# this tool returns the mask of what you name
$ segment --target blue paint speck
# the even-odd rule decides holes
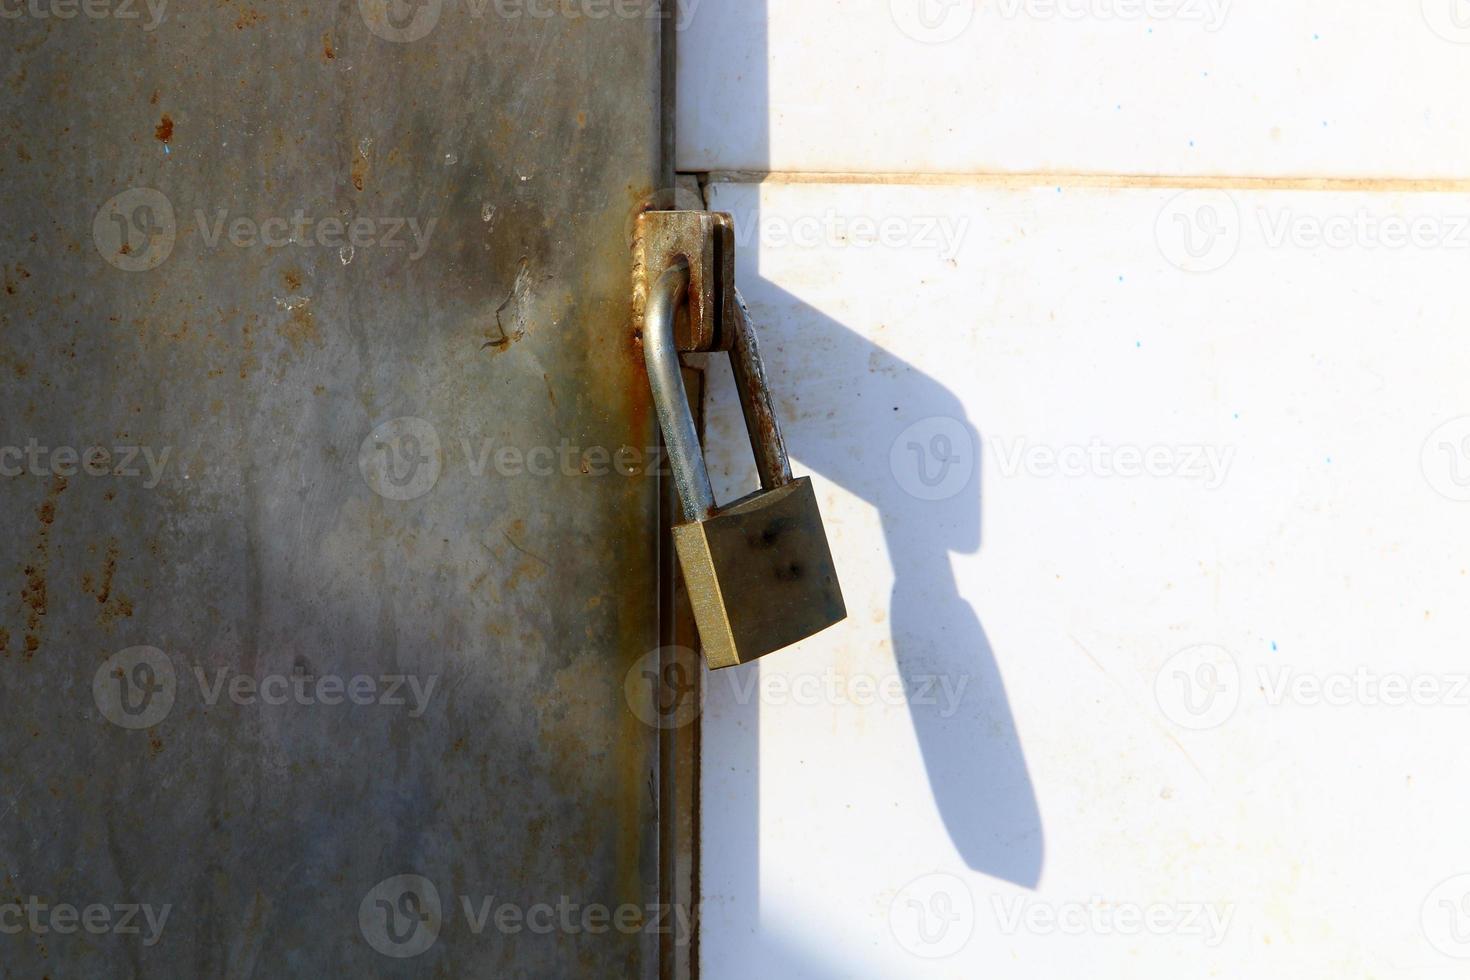
[[[1276,642],[1272,641],[1271,646],[1272,652],[1278,652],[1278,646]]]

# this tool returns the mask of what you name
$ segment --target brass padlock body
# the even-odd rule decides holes
[[[847,613],[810,478],[802,478],[773,489],[764,489],[720,509],[704,521],[675,525],[673,535],[704,651],[712,670],[740,665],[800,641],[844,619]]]

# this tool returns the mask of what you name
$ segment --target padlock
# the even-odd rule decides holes
[[[645,356],[656,409],[685,520],[671,529],[705,656],[712,670],[744,664],[791,645],[845,619],[846,608],[810,478],[794,479],[772,407],[754,334],[744,304],[736,297],[725,327],[734,330],[728,348],[763,488],[727,506],[717,507],[684,386],[674,331],[675,313],[689,291],[690,275],[687,265],[677,264],[662,273],[649,293],[644,320]]]

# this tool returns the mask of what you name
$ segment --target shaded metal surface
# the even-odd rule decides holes
[[[0,971],[15,976],[641,976],[651,972],[661,924],[624,929],[577,917],[588,908],[650,907],[656,900],[657,732],[628,709],[625,673],[656,644],[656,478],[609,467],[605,454],[656,443],[641,355],[630,328],[628,214],[658,183],[658,19],[503,16],[496,4],[341,2],[315,4],[126,5],[140,16],[7,19],[0,65],[7,100],[0,129],[0,450],[0,510],[7,532],[0,588],[0,903],[169,907],[161,934],[49,930],[0,935]],[[572,906],[573,927],[502,926],[496,910]]]

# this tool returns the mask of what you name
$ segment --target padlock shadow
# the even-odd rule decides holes
[[[984,478],[980,439],[959,398],[942,384],[855,331],[758,275],[748,260],[737,272],[760,338],[777,407],[798,475],[809,472],[868,503],[878,515],[892,578],[886,612],[893,654],[936,806],[957,853],[969,869],[1027,888],[1039,883],[1045,843],[1038,806],[998,662],[987,633],[957,580],[951,556],[978,552],[981,545],[981,494]],[[752,742],[720,779],[748,773],[746,792],[727,787],[720,796],[750,808],[745,826],[758,826],[760,699],[747,703],[725,706],[720,738],[736,733]],[[839,572],[861,585],[860,554],[874,552],[866,524],[838,525],[826,517]],[[711,358],[710,403],[725,406],[735,403],[727,367]],[[848,587],[849,624],[833,628],[859,630],[879,615]],[[945,465],[961,466],[969,476],[962,486],[940,481]],[[753,472],[753,465],[737,438],[732,472]],[[758,838],[748,835],[742,860],[757,866]],[[741,821],[727,811],[718,816],[705,816],[734,826]],[[744,214],[737,222],[758,223],[759,214]]]
[[[981,420],[969,420],[962,399],[945,385],[782,286],[774,269],[761,269],[759,247],[741,247],[736,275],[753,315],[796,471],[837,487],[865,502],[876,514],[883,540],[867,520],[845,528],[824,511],[851,617],[832,631],[874,630],[873,618],[885,613],[894,664],[908,693],[908,712],[934,804],[956,855],[955,861],[912,868],[912,876],[967,869],[1029,889],[1038,886],[1044,862],[1044,833],[1039,807],[997,656],[984,626],[955,574],[954,556],[976,554],[982,546]],[[706,967],[732,960],[791,978],[870,975],[825,949],[793,941],[773,898],[770,921],[762,921],[762,891],[780,877],[762,877],[761,704],[755,699],[711,705],[704,744],[703,841],[720,843],[702,852],[702,900],[721,925],[701,940]],[[760,174],[781,168],[771,153],[770,120],[777,115],[813,111],[808,93],[772,83],[769,32],[774,2],[726,2],[700,5],[692,33],[681,40],[680,109],[678,169],[691,171],[748,170]],[[962,490],[941,500],[928,500],[919,472],[920,497],[904,490],[895,463],[910,451],[897,437],[924,419],[947,419],[970,437],[974,471]],[[803,753],[810,765],[834,764],[857,773],[868,763],[834,740]],[[888,561],[892,584],[861,593],[863,562]],[[710,405],[733,405],[727,367],[714,358]],[[724,136],[717,147],[703,145],[694,114],[714,116]],[[914,293],[912,325],[945,320],[944,310],[925,311],[923,293]],[[748,213],[735,213],[738,237],[760,226],[758,195]],[[914,697],[932,680],[947,680],[958,699]],[[920,466],[936,432],[920,430],[913,465]],[[870,778],[881,785],[892,778],[889,770],[875,764]],[[711,207],[728,211],[726,196],[714,192]],[[720,58],[703,57],[714,39]],[[740,952],[758,939],[759,951]]]

